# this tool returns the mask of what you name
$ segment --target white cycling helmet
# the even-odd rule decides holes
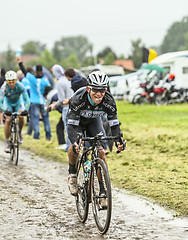
[[[107,75],[103,72],[99,71],[95,71],[89,74],[87,79],[88,81],[88,85],[93,87],[100,88],[107,88],[109,84],[109,79]]]
[[[9,81],[17,80],[17,76],[16,72],[15,72],[11,70],[9,71],[5,74],[5,78],[8,82]]]

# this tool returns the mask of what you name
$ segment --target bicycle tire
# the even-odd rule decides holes
[[[12,163],[16,165],[18,164],[19,154],[19,129],[17,124],[15,124],[14,128],[14,132],[12,137],[11,152],[11,159]]]
[[[100,234],[104,234],[108,231],[110,224],[111,219],[112,203],[111,186],[110,179],[107,167],[103,160],[99,158],[95,158],[97,159],[94,159],[94,165],[92,166],[91,179],[91,190],[92,208],[95,221],[98,230]],[[102,181],[106,194],[106,198],[107,206],[106,208],[101,208],[100,203],[101,199],[99,195],[100,191],[99,182],[97,175],[98,170],[100,170],[101,171]]]
[[[82,159],[82,155],[79,155],[79,157],[77,161],[77,177],[78,189],[78,193],[76,197],[76,206],[79,220],[83,223],[87,220],[89,208],[88,191],[88,182],[85,181],[84,172],[84,165]]]

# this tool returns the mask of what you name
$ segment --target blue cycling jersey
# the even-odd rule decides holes
[[[3,110],[4,110],[4,102],[9,105],[12,106],[17,106],[20,101],[21,101],[23,95],[23,98],[25,102],[25,104],[24,104],[27,111],[29,109],[30,103],[28,95],[24,86],[18,81],[17,81],[15,86],[12,90],[8,85],[6,81],[1,87],[0,90],[0,109]],[[7,99],[6,100],[6,101],[3,100]]]
[[[44,104],[45,102],[45,100],[43,96],[44,90],[46,86],[50,86],[49,80],[45,77],[43,76],[42,78],[38,78],[34,75],[29,72],[26,74],[26,78],[29,80],[30,84],[30,102],[33,103],[40,104]]]

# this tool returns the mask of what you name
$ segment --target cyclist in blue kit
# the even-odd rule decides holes
[[[24,115],[26,114],[29,108],[30,104],[29,98],[26,90],[24,86],[18,81],[17,80],[17,74],[13,71],[8,71],[5,76],[6,81],[4,83],[1,87],[0,92],[0,109],[4,111],[5,117],[4,134],[5,132],[5,152],[9,153],[10,152],[9,143],[10,130],[11,120],[11,113],[14,112],[18,112],[23,114]],[[24,142],[23,141],[22,130],[24,123],[24,117],[20,115],[19,118],[19,127],[20,143]]]

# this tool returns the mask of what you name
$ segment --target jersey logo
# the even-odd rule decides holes
[[[115,120],[109,120],[109,123],[110,127],[117,125],[119,125],[119,123],[118,119],[113,119]]]
[[[104,111],[99,111],[85,110],[81,110],[80,112],[80,116],[87,118],[95,118],[103,116],[105,113]]]
[[[68,124],[70,125],[74,125],[79,126],[79,120],[68,119]]]
[[[107,108],[114,112],[115,112],[116,109],[112,106],[109,104],[105,102],[103,102],[103,105]]]

